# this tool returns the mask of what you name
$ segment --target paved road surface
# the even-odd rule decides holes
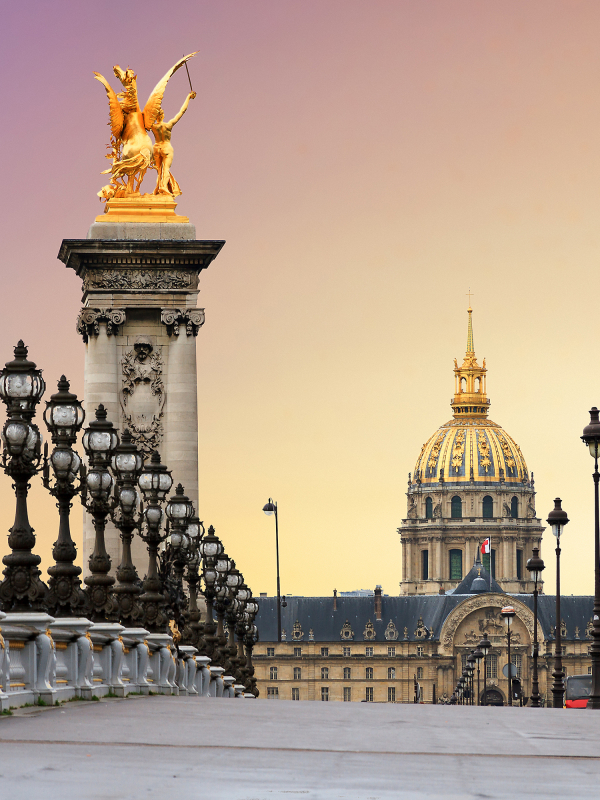
[[[530,800],[600,798],[600,714],[584,710],[481,708],[356,703],[222,700],[168,697],[139,697],[97,702],[73,702],[57,708],[19,710],[11,717],[0,717],[0,799],[7,800],[131,800],[173,797],[218,800],[385,800],[468,800],[472,798]]]

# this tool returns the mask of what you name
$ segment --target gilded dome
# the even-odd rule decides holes
[[[481,367],[477,362],[474,350],[472,322],[472,309],[469,307],[467,346],[464,362],[460,368],[455,359],[455,394],[451,404],[454,418],[440,427],[423,446],[415,467],[414,481],[424,484],[441,483],[495,483],[520,484],[529,480],[527,465],[519,446],[499,425],[487,418],[490,402],[486,395],[486,372],[485,359]]]

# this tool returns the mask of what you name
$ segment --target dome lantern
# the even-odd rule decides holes
[[[486,395],[486,371],[485,359],[480,367],[475,356],[472,320],[472,309],[469,305],[468,312],[468,325],[467,346],[463,364],[459,367],[456,359],[454,360],[455,388],[454,398],[451,402],[454,418],[460,419],[466,416],[471,417],[487,417],[490,403]]]

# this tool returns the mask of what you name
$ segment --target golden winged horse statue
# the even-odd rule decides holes
[[[100,73],[94,73],[95,77],[104,85],[109,101],[111,135],[110,154],[106,157],[112,160],[111,168],[101,174],[111,174],[111,181],[97,193],[100,198],[106,200],[116,197],[136,196],[148,167],[155,166],[159,172],[155,194],[170,194],[174,196],[182,192],[170,172],[173,154],[170,138],[172,127],[181,117],[187,108],[190,99],[196,96],[195,92],[190,92],[182,108],[173,120],[167,123],[163,122],[162,101],[167,84],[171,76],[191,58],[195,55],[197,51],[180,59],[157,84],[150,95],[142,112],[139,106],[135,72],[129,68],[124,71],[117,65],[112,69],[124,88],[123,92],[116,94],[106,79]],[[148,133],[152,129],[157,141],[154,149]]]

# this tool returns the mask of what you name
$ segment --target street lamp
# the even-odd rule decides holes
[[[147,545],[149,555],[148,570],[143,585],[143,592],[139,599],[143,610],[143,626],[153,633],[165,633],[169,621],[164,609],[165,601],[162,582],[158,574],[158,547],[168,534],[160,532],[163,515],[161,505],[172,485],[172,477],[166,466],[161,464],[159,452],[153,451],[149,464],[145,465],[138,480],[138,485],[142,493],[146,506],[143,512],[146,527],[140,529],[140,536]]]
[[[206,605],[206,620],[204,624],[203,635],[205,646],[204,654],[212,659],[216,640],[214,616],[214,604],[218,575],[216,568],[217,559],[223,551],[223,546],[220,540],[216,535],[214,527],[211,525],[208,530],[208,534],[203,539],[200,545],[200,552],[202,559],[204,586],[204,594]]]
[[[599,486],[600,474],[598,468],[598,460],[600,453],[600,424],[598,408],[594,407],[590,410],[590,424],[585,427],[581,439],[588,445],[591,455],[594,459],[594,471],[593,475],[595,504],[595,524],[594,533],[595,553],[594,558],[595,580],[595,590],[593,612],[592,616],[593,626],[591,633],[592,641],[590,649],[592,664],[592,689],[587,708],[600,709],[600,515]]]
[[[138,599],[141,592],[138,575],[132,559],[131,548],[135,530],[139,523],[136,514],[139,503],[137,485],[143,464],[143,459],[128,429],[122,433],[120,444],[116,447],[112,460],[112,471],[116,479],[115,499],[118,504],[112,516],[113,522],[119,531],[122,542],[122,554],[121,561],[116,571],[117,582],[113,590],[121,623],[130,627],[136,625],[142,613]]]
[[[75,481],[81,474],[81,458],[72,448],[85,419],[85,413],[76,395],[70,392],[70,383],[63,375],[58,382],[58,390],[46,403],[44,419],[55,447],[48,462],[46,445],[44,464],[43,481],[44,485],[56,499],[59,512],[59,528],[58,539],[54,544],[52,554],[55,564],[48,568],[50,579],[48,583],[49,591],[46,601],[48,612],[54,616],[78,616],[86,613],[88,601],[80,581],[81,568],[73,563],[78,552],[70,534],[70,512],[72,499],[81,490],[82,482],[76,487]],[[50,485],[50,464],[54,475],[54,485]]]
[[[275,515],[276,534],[276,557],[277,579],[277,624],[278,628],[277,635],[277,641],[281,643],[281,632],[282,628],[281,619],[281,606],[280,583],[279,558],[278,531],[278,512],[277,503],[270,498],[268,502],[263,508],[264,513],[269,516],[273,514]]]
[[[487,656],[491,648],[491,643],[488,636],[487,632],[485,632],[478,646],[479,650],[483,653],[484,667],[483,671],[484,677],[483,702],[483,706],[487,705]]]
[[[105,547],[105,533],[106,519],[111,509],[109,500],[113,485],[113,479],[108,470],[112,457],[119,442],[119,439],[112,423],[108,421],[106,410],[102,404],[95,411],[95,418],[85,430],[82,441],[89,463],[81,498],[82,503],[88,512],[92,514],[95,533],[95,542],[93,552],[89,559],[90,574],[84,580],[87,587],[86,593],[92,609],[91,618],[94,622],[105,621],[116,609],[111,589],[115,581],[114,577],[108,574],[111,566],[111,561]],[[88,502],[88,493],[91,498]]]
[[[200,620],[201,616],[197,603],[197,595],[200,578],[199,572],[200,558],[200,547],[205,531],[202,521],[195,515],[189,520],[186,532],[190,543],[189,548],[190,552],[185,579],[188,586],[189,598],[185,644],[191,645],[199,649],[202,627]]]
[[[484,657],[484,654],[479,645],[475,649],[472,654],[476,662],[477,674],[477,705],[481,705],[480,682],[480,665],[481,661]]]
[[[507,670],[508,676],[508,705],[512,707],[513,703],[512,673],[513,669],[511,658],[511,634],[510,625],[512,618],[514,618],[516,614],[515,609],[511,606],[506,606],[501,609],[501,614],[505,621],[507,628],[508,660]]]
[[[567,514],[561,507],[561,498],[556,498],[554,508],[548,516],[547,520],[557,541],[556,552],[556,628],[555,651],[555,664],[553,673],[554,681],[552,688],[553,708],[564,708],[564,672],[562,666],[562,628],[560,602],[560,556],[561,552],[560,543],[560,537],[565,525],[569,522]]]
[[[472,650],[466,660],[467,662],[467,669],[469,677],[470,683],[470,705],[473,705],[474,685],[474,680],[475,664],[476,660]]]
[[[36,364],[27,360],[28,350],[20,340],[14,351],[15,360],[8,362],[0,373],[0,398],[7,406],[8,417],[2,431],[3,450],[2,463],[4,470],[13,480],[16,499],[15,519],[7,541],[12,552],[4,556],[2,561],[5,566],[4,579],[0,584],[0,603],[4,611],[25,612],[42,610],[48,588],[40,579],[41,572],[38,568],[41,558],[32,552],[35,542],[35,536],[28,519],[27,500],[29,481],[39,470],[42,438],[38,428],[32,421],[36,407],[45,391],[45,384]]]
[[[538,677],[538,654],[539,652],[537,627],[538,623],[538,584],[541,580],[542,572],[545,567],[543,560],[539,557],[539,548],[533,548],[533,556],[527,562],[527,568],[531,575],[534,581],[534,589],[533,593],[534,603],[534,631],[533,654],[533,669],[532,682],[531,705],[536,708],[540,707],[540,699]]]

